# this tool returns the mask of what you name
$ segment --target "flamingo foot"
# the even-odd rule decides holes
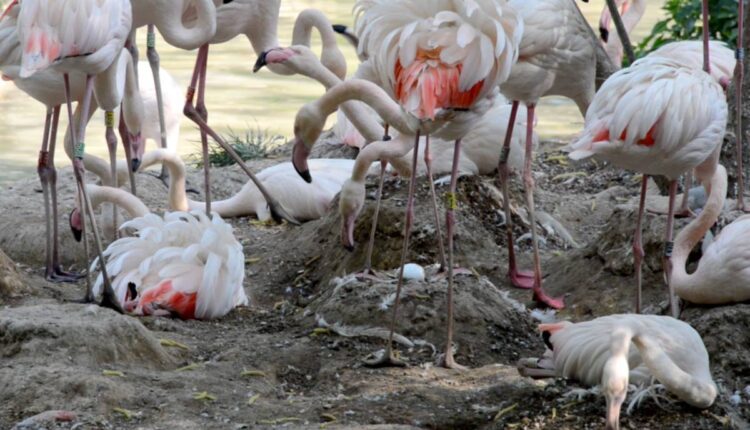
[[[387,351],[382,349],[371,354],[363,360],[364,365],[372,368],[395,367],[407,367],[407,363],[394,355],[392,349]]]
[[[46,280],[50,282],[57,283],[75,283],[85,275],[79,273],[73,272],[67,272],[63,270],[60,266],[56,266],[52,268],[47,270],[45,276]]]
[[[468,370],[468,367],[458,364],[455,360],[452,349],[451,347],[441,358],[439,361],[439,366],[449,369],[459,370],[463,371],[464,370]]]
[[[534,286],[534,271],[520,271],[515,269],[511,269],[509,273],[510,280],[512,285],[517,288],[524,289],[532,289]]]
[[[99,305],[101,307],[111,309],[120,314],[124,314],[123,309],[116,299],[105,293]]]
[[[385,278],[379,274],[379,273],[372,269],[364,269],[363,271],[355,274],[356,279],[361,281],[365,281],[365,280],[374,282],[378,282],[385,281]]]
[[[543,291],[541,287],[537,287],[539,288],[534,288],[533,300],[546,306],[553,309],[559,310],[565,308],[564,299],[562,298],[553,298],[549,296]]]

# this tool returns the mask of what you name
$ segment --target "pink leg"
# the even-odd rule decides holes
[[[677,181],[671,181],[669,192],[669,211],[667,220],[665,246],[665,251],[663,259],[663,268],[669,292],[669,304],[671,315],[676,318],[678,317],[677,306],[673,287],[671,280],[672,263],[671,258],[674,244],[673,239],[674,208],[677,185]]]
[[[412,166],[406,210],[404,228],[404,238],[401,256],[398,281],[397,285],[395,302],[393,308],[390,326],[389,336],[384,354],[371,360],[366,360],[365,364],[376,367],[389,366],[405,366],[404,362],[395,357],[393,350],[393,338],[400,300],[401,291],[403,286],[404,272],[410,240],[411,229],[413,222],[413,215],[414,197],[416,186],[416,175],[420,134],[418,131],[415,140],[413,155]]]
[[[152,72],[156,94],[160,129],[160,147],[164,149],[167,147],[166,136],[166,130],[164,114],[164,108],[162,90],[159,71],[160,65],[160,57],[155,46],[155,27],[152,23],[147,26],[147,56]],[[162,169],[160,177],[164,180],[168,177],[168,172],[165,164],[162,164]]]
[[[533,142],[532,138],[534,119],[535,105],[527,105],[527,127],[525,161],[524,172],[523,176],[524,180],[526,199],[529,212],[529,220],[531,227],[533,252],[534,256],[534,275],[533,296],[535,300],[555,309],[561,309],[565,306],[562,299],[549,297],[543,290],[542,285],[541,264],[538,246],[537,229],[535,218],[534,199],[533,195],[534,189],[534,182],[532,174]]]
[[[207,123],[207,114],[203,100],[203,95],[205,91],[205,79],[208,54],[208,44],[199,49],[196,65],[187,96],[187,101],[182,112],[200,128],[202,135],[206,133],[226,151],[244,171],[258,188],[267,202],[274,219],[278,221],[284,220],[296,226],[300,223],[292,217],[267,190],[265,186],[257,178],[233,148],[224,141]],[[209,167],[207,157],[207,141],[202,138],[204,157],[204,166],[206,178],[206,193],[207,213],[210,213],[210,197],[208,171]],[[193,98],[195,94],[195,86],[199,77],[201,84],[198,88],[198,95],[197,106],[193,106]]]
[[[509,169],[507,163],[510,150],[510,145],[519,105],[519,101],[514,101],[512,107],[510,118],[498,167],[502,188],[504,200],[504,207],[506,222],[506,233],[508,245],[509,263],[509,275],[512,285],[518,288],[531,289],[534,284],[533,272],[529,271],[518,271],[517,267],[514,247],[512,214],[510,208],[509,180]]]
[[[434,215],[440,262],[440,272],[444,271],[446,267],[446,260],[443,242],[443,237],[440,225],[440,221],[437,203],[436,191],[433,179],[432,168],[432,157],[430,151],[430,136],[427,134],[426,139],[424,155],[424,160],[431,194],[433,211]],[[460,146],[460,141],[455,144]]]
[[[645,254],[642,245],[642,229],[641,227],[645,204],[645,200],[647,188],[648,176],[643,174],[641,189],[640,199],[633,244],[633,250],[635,270],[637,286],[635,312],[639,314],[641,313],[642,303],[642,261]]]
[[[121,109],[118,130],[123,144],[128,170],[131,192],[135,196],[136,194],[136,189],[135,172],[138,170],[139,166],[134,166],[133,153],[130,139],[128,135],[127,127],[124,121],[122,110]]]
[[[119,188],[117,173],[117,160],[116,156],[117,152],[117,139],[114,130],[114,111],[105,111],[105,139],[107,143],[109,153],[112,183],[110,184],[114,188]],[[113,224],[114,240],[118,240],[118,209],[116,205],[112,205],[113,209],[112,220]]]
[[[454,321],[453,312],[454,262],[454,248],[453,244],[454,240],[455,211],[458,202],[456,193],[457,181],[461,147],[461,139],[457,139],[455,145],[451,179],[446,212],[446,222],[448,253],[448,263],[447,261],[448,273],[447,312],[447,337],[443,364],[446,368],[461,369],[464,367],[456,363],[453,354],[453,325]]]
[[[82,116],[77,134],[73,132],[75,128],[72,119],[72,113],[68,75],[65,74],[65,88],[73,142],[76,142],[73,161],[74,171],[78,187],[80,199],[79,209],[81,213],[84,239],[86,245],[85,230],[87,216],[95,239],[95,246],[99,260],[99,264],[104,283],[103,297],[100,306],[107,307],[122,313],[122,309],[117,300],[109,280],[102,252],[102,248],[92,206],[85,189],[83,159],[85,148],[85,131],[87,119]],[[89,75],[86,79],[86,88],[82,105],[82,112],[88,112],[93,92],[94,77]],[[87,286],[87,291],[84,301],[90,301],[93,297],[92,286],[88,272],[86,276]],[[85,246],[87,264],[89,260],[87,245]]]

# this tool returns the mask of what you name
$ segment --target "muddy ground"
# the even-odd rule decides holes
[[[604,428],[604,398],[565,396],[578,385],[564,380],[537,382],[519,377],[514,365],[519,358],[542,354],[544,347],[536,333],[530,292],[511,288],[506,278],[507,240],[499,185],[493,176],[461,178],[456,245],[457,263],[475,274],[456,278],[456,358],[470,370],[446,370],[435,366],[444,348],[446,282],[441,279],[406,284],[398,325],[399,352],[409,368],[370,369],[361,360],[383,347],[401,246],[407,181],[387,179],[373,262],[384,279],[378,282],[358,281],[346,275],[361,270],[375,201],[368,199],[354,236],[359,244],[352,253],[341,248],[338,236],[340,219],[335,209],[322,219],[297,227],[259,224],[248,217],[232,220],[247,258],[245,288],[253,303],[215,322],[125,317],[95,306],[71,303],[83,295],[84,285],[50,284],[43,280],[44,228],[38,179],[30,178],[6,188],[0,196],[0,247],[16,264],[0,255],[0,429],[8,429],[27,418],[51,410],[71,411],[70,422],[37,419],[16,428],[137,429],[355,428],[390,429],[573,429]],[[559,150],[560,143],[545,142],[536,161],[537,201],[544,240],[542,245],[545,285],[551,295],[564,296],[568,307],[554,318],[580,320],[631,310],[634,302],[631,238],[639,177],[596,163],[571,164]],[[712,408],[702,412],[680,404],[658,406],[651,400],[621,419],[625,429],[685,429],[748,428],[750,414],[750,304],[711,308],[688,307],[681,316],[703,334],[720,394]],[[666,290],[659,270],[664,219],[647,214],[644,231],[646,259],[644,299],[649,313],[661,313],[666,305]],[[438,262],[435,228],[426,180],[418,183],[416,217],[408,260],[428,266]],[[71,171],[60,171],[62,257],[67,268],[82,269],[82,250],[67,231],[67,215],[74,203]],[[152,211],[164,211],[167,189],[150,174],[138,174],[139,194]],[[237,167],[214,169],[213,192],[218,199],[238,191],[247,179]],[[516,239],[528,233],[521,183],[515,178],[512,187]],[[522,265],[530,266],[530,241],[523,239],[516,244]],[[655,207],[666,204],[652,183],[648,204]],[[203,186],[199,171],[191,170],[188,181],[196,188]],[[730,200],[721,222],[725,223],[737,217]],[[249,163],[255,170],[278,160],[265,160]],[[287,147],[273,155],[279,160],[288,160]],[[374,195],[375,179],[368,181],[368,195]]]

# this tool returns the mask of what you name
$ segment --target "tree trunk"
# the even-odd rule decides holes
[[[721,156],[721,164],[727,168],[729,180],[729,197],[736,197],[736,185],[738,176],[737,165],[736,143],[737,141],[735,129],[737,108],[735,100],[735,81],[733,81],[729,88],[727,93],[730,117]],[[742,132],[744,144],[743,147],[743,162],[745,172],[747,172],[749,158],[748,149],[748,125],[750,122],[750,106],[748,106],[748,100],[746,96],[750,90],[750,83],[745,76],[742,90],[743,98],[743,106],[741,107],[743,128]],[[744,48],[746,53],[750,47],[748,45],[750,41],[750,14],[745,10],[744,31]],[[749,60],[746,54],[744,61],[744,68],[748,71]],[[745,186],[747,189],[748,181],[748,176],[745,174]]]

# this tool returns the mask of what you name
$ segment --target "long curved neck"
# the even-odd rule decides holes
[[[724,205],[727,191],[727,175],[726,170],[723,166],[718,165],[712,178],[707,187],[708,197],[706,204],[700,214],[679,232],[675,240],[674,249],[672,257],[673,264],[672,275],[672,282],[677,293],[697,286],[697,274],[688,274],[686,270],[686,264],[688,256],[693,248],[717,220]]]
[[[141,169],[143,169],[158,163],[163,163],[168,167],[170,180],[169,189],[169,206],[171,210],[180,211],[185,211],[189,210],[189,206],[185,186],[186,175],[184,162],[179,157],[176,153],[162,148],[150,151],[144,154]]]
[[[322,44],[324,49],[334,47],[338,50],[338,45],[336,39],[336,34],[333,30],[332,25],[325,15],[320,11],[316,9],[306,9],[299,14],[293,28],[292,45],[303,45],[309,47],[311,46],[311,32],[313,27],[317,29],[320,34]]]
[[[265,205],[266,202],[259,190],[252,181],[248,181],[238,193],[228,199],[211,202],[212,211],[223,218],[229,218],[242,216],[246,216],[252,213],[258,214],[258,209],[261,205]],[[205,202],[188,200],[188,205],[190,210],[198,210],[205,209]]]
[[[364,102],[376,111],[380,117],[394,128],[403,134],[414,135],[420,126],[419,120],[409,115],[405,115],[398,103],[391,99],[383,89],[373,83],[358,79],[351,79],[336,86],[330,90],[319,99],[304,106],[298,113],[295,124],[295,135],[301,138],[308,148],[312,147],[319,136],[327,117],[337,110],[339,106],[348,101],[357,100]],[[313,123],[305,124],[309,118],[313,118]],[[303,125],[310,125],[306,129]]]
[[[245,33],[257,54],[272,48],[279,46],[278,37],[278,25],[280,9],[280,0],[264,0],[255,2],[256,9],[252,8],[250,9],[254,16],[245,17],[249,24],[245,29]]]
[[[633,0],[629,8],[622,16],[622,21],[626,31],[630,35],[645,14],[646,6],[646,0]],[[613,31],[609,33],[609,37],[605,49],[609,56],[615,64],[619,68],[622,63],[624,52],[624,50],[622,42],[617,31]]]
[[[127,211],[132,218],[142,217],[150,213],[149,209],[146,206],[141,200],[134,196],[129,192],[119,189],[106,186],[100,186],[92,184],[86,184],[87,193],[95,210],[98,207],[103,203],[111,203]]]
[[[206,43],[213,36],[216,31],[216,10],[212,0],[182,0],[182,13],[176,13],[170,9],[174,6],[173,2],[167,2],[161,1],[159,7],[167,7],[165,13],[158,13],[158,11],[149,11],[158,17],[155,24],[164,38],[169,44],[185,50],[190,50],[195,49]],[[195,17],[190,26],[186,26],[184,16],[187,8],[186,1],[191,3],[190,7],[194,8]]]
[[[368,110],[359,102],[350,101],[344,103],[340,106],[341,110],[357,129],[368,143],[373,141],[380,140],[384,133],[384,129]],[[296,72],[319,82],[328,90],[341,83],[341,79],[328,69],[319,61],[316,59],[304,63],[304,65],[296,69]]]

